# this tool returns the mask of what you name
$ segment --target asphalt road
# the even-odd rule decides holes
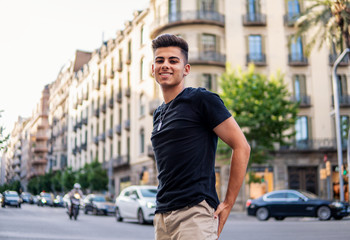
[[[63,208],[39,207],[35,205],[23,205],[21,209],[7,207],[5,208],[0,208],[0,239],[23,240],[110,240],[114,239],[121,240],[154,240],[153,225],[140,225],[133,221],[121,222],[116,222],[114,216],[103,216],[85,215],[81,211],[77,221],[69,220]],[[311,240],[350,239],[350,218],[348,217],[340,221],[333,220],[322,222],[312,218],[290,218],[283,221],[276,221],[272,219],[265,222],[261,222],[252,217],[248,217],[245,213],[232,212],[226,224],[220,240],[285,240],[306,239]]]

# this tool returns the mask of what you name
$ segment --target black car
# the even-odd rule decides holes
[[[23,203],[27,203],[31,204],[35,203],[33,202],[33,198],[32,194],[31,194],[27,192],[23,192],[20,194],[21,200],[22,198]]]
[[[21,206],[21,202],[22,202],[17,192],[15,191],[4,191],[2,195],[2,199],[1,204],[3,208],[7,205],[10,206],[14,206],[20,208]]]
[[[325,200],[319,198],[315,195],[311,193],[293,190],[280,190],[276,191],[270,192],[261,197],[253,200],[249,199],[246,204],[248,216],[256,216],[259,220],[263,221],[267,220],[271,217],[273,217],[277,220],[282,220],[286,217],[317,217],[321,220],[328,220],[332,217],[337,220],[339,220],[350,214],[349,204],[344,202]]]
[[[100,213],[106,215],[115,213],[115,208],[113,203],[106,200],[105,196],[101,195],[92,194],[88,194],[84,200],[84,213],[87,214],[90,212],[91,212],[95,215],[99,214]]]

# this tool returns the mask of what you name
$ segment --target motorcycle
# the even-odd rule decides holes
[[[80,202],[80,194],[76,193],[70,198],[71,204],[70,209],[68,209],[68,214],[70,219],[74,218],[76,221],[79,214]]]

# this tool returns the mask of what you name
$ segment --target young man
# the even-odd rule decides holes
[[[151,138],[157,164],[159,184],[158,188],[156,214],[154,220],[156,240],[202,240],[217,239],[220,234],[234,204],[245,174],[250,152],[250,148],[242,132],[218,95],[201,88],[184,88],[184,79],[190,72],[190,66],[188,62],[188,45],[186,41],[174,35],[164,34],[153,40],[152,45],[154,53],[154,62],[152,66],[152,73],[162,90],[164,102],[154,113],[153,120],[154,127]],[[220,204],[215,187],[215,155],[218,137],[231,147],[233,151],[227,194],[224,201]]]

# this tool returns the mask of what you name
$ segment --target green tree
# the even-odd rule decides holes
[[[306,33],[310,33],[305,49],[307,55],[309,54],[313,47],[318,43],[318,47],[321,48],[324,43],[328,44],[330,48],[332,47],[334,52],[342,52],[344,47],[350,48],[350,35],[349,31],[350,17],[350,4],[348,0],[305,0],[305,2],[309,3],[296,22],[297,32],[293,36],[294,40]]]
[[[63,183],[63,187],[65,192],[66,192],[72,189],[74,184],[76,181],[75,171],[74,173],[71,167],[68,167],[63,173],[63,179],[62,177]]]
[[[39,194],[40,193],[39,186],[39,178],[37,177],[33,177],[35,178],[31,178],[28,183],[27,187],[29,192],[30,192],[35,195]]]
[[[89,167],[90,169],[88,176],[88,181],[90,184],[90,189],[93,191],[98,191],[107,190],[108,178],[107,172],[104,168],[103,170],[101,163],[97,162],[99,161],[95,161],[91,163]]]
[[[9,138],[9,134],[4,136],[4,132],[5,128],[2,126],[0,126],[0,151],[6,148],[7,142]],[[1,113],[4,111],[0,110],[0,116],[1,118]]]
[[[255,72],[254,65],[250,65],[247,71],[243,72],[240,68],[234,70],[228,64],[226,72],[221,77],[220,85],[222,89],[221,97],[226,105],[241,128],[251,146],[251,156],[250,164],[255,163],[262,163],[271,158],[271,151],[273,151],[273,144],[278,143],[282,145],[286,145],[290,138],[294,135],[294,131],[290,130],[294,127],[298,108],[297,104],[290,101],[290,95],[286,87],[283,82],[283,76],[278,71],[275,76],[267,77],[266,75]],[[228,153],[226,145],[221,143],[219,146],[219,154]]]
[[[62,172],[60,171],[56,171],[52,176],[52,187],[54,191],[59,192],[63,192],[62,176]]]
[[[90,187],[90,183],[88,177],[91,170],[90,166],[91,165],[86,163],[83,168],[79,169],[79,171],[77,173],[77,182],[81,184],[82,189],[88,189]]]

